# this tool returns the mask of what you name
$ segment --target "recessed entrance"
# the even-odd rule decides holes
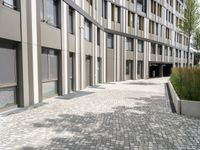
[[[102,66],[101,68],[102,64],[102,60],[103,59],[99,58],[97,60],[97,82],[100,83],[102,82],[101,76],[102,78],[101,72],[102,74],[102,68],[101,70]]]
[[[69,92],[73,92],[75,89],[75,63],[74,59],[75,57],[74,53],[69,53],[69,58],[68,69],[69,81],[68,79],[69,83]]]
[[[171,72],[171,69],[173,65],[172,64],[168,64],[154,63],[150,63],[149,68],[149,78],[164,77],[170,76]]]
[[[86,86],[91,86],[92,84],[92,68],[91,70],[92,66],[92,60],[91,56],[87,55],[86,58]]]
[[[127,60],[126,63],[126,80],[132,80],[133,78],[133,61],[131,60]]]

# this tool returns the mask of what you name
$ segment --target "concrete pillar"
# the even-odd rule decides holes
[[[66,3],[63,1],[61,1],[61,27],[62,33],[61,31],[62,37],[62,49],[61,53],[62,63],[62,95],[68,94],[68,77],[69,79],[68,74],[68,56],[69,52],[67,50],[68,43],[67,43],[68,27],[67,21],[68,19],[69,7],[67,7]]]
[[[28,38],[27,31],[28,33],[27,24],[27,9],[26,4],[27,6],[27,1],[25,0],[21,0],[21,28],[22,32],[21,33],[22,38],[21,53],[21,57],[20,78],[19,86],[20,90],[19,97],[20,101],[19,104],[21,107],[25,107],[30,105],[29,98],[29,82],[28,67],[29,69],[28,62]]]
[[[135,44],[135,56],[134,61],[135,59],[134,64],[134,79],[137,80],[137,65],[138,57],[137,59],[138,51],[138,40],[137,39],[133,40],[135,41],[134,46]]]

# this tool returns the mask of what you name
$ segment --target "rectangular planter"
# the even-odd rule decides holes
[[[169,80],[168,84],[169,88],[169,91],[171,95],[172,100],[174,104],[176,111],[177,114],[182,114],[187,116],[196,117],[200,118],[200,102],[198,101],[182,100],[181,101],[177,94],[173,86]]]

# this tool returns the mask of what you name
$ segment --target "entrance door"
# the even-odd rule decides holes
[[[86,86],[91,86],[92,84],[92,74],[91,76],[92,73],[91,68],[92,66],[91,64],[92,60],[91,62],[91,56],[86,56]]]
[[[137,75],[138,79],[142,79],[143,77],[143,61],[138,61],[137,68]]]
[[[68,66],[69,64],[68,68],[69,66],[69,73],[68,71],[69,79],[69,92],[71,92],[75,90],[74,88],[74,84],[75,82],[74,83],[75,79],[74,81],[75,77],[74,69],[75,71],[74,62],[74,54],[73,53],[69,53],[69,61]]]
[[[98,58],[97,63],[97,82],[100,83],[101,83],[101,58]]]
[[[127,60],[126,63],[126,79],[129,80],[133,79],[133,61],[131,60]]]

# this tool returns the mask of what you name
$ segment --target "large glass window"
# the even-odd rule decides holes
[[[47,2],[47,22],[50,24],[55,25],[53,26],[58,26],[58,0],[49,0],[45,1]]]
[[[16,50],[12,49],[0,48],[0,85],[0,108],[6,107],[7,106],[15,104],[15,99],[17,82],[17,78],[16,63]]]
[[[107,33],[107,48],[113,48],[114,46],[114,45],[113,42],[114,44],[113,38],[113,34]]]
[[[86,19],[85,18],[84,29],[84,35],[86,40],[91,42],[92,40],[92,26],[91,22]]]
[[[57,94],[58,92],[58,86],[57,88],[58,80],[58,55],[56,51],[51,49],[43,49],[42,54],[42,73],[43,91],[43,97],[46,98],[51,97]]]

